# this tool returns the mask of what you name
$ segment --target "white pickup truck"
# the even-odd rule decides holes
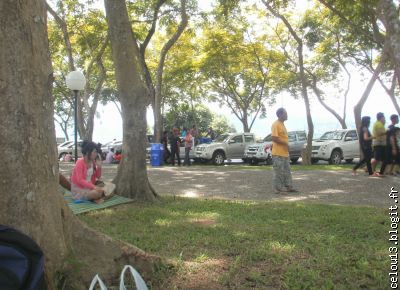
[[[216,165],[223,165],[225,160],[232,159],[241,159],[243,158],[246,145],[251,144],[255,142],[255,137],[253,133],[233,133],[229,134],[222,134],[211,143],[209,144],[201,144],[195,147],[195,161],[212,161]]]
[[[271,152],[272,146],[272,138],[271,133],[263,139],[262,143],[249,144],[247,147],[243,158],[244,162],[256,165],[260,162],[266,162],[267,166],[272,164],[272,156]],[[288,131],[289,153],[292,163],[296,163],[301,156],[301,151],[304,145],[307,141],[306,131]]]
[[[358,136],[357,131],[353,129],[343,129],[341,130],[331,131],[325,132],[318,140],[313,140],[312,145],[312,162],[315,163],[319,160],[325,160],[329,162],[329,164],[340,164],[343,158],[348,163],[352,162],[354,158],[360,158],[360,152]]]

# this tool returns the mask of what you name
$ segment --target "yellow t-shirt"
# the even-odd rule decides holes
[[[284,123],[279,120],[277,120],[272,124],[271,131],[272,136],[279,137],[281,141],[285,141],[287,145],[288,143],[288,134],[285,126]],[[274,156],[289,157],[288,146],[273,142],[272,151],[272,155]]]
[[[375,138],[373,141],[373,146],[386,146],[386,135],[380,135],[386,132],[384,125],[380,121],[376,121],[373,126],[373,134],[372,134]],[[381,136],[378,136],[379,135]]]

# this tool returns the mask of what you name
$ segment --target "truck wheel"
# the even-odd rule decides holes
[[[319,160],[315,158],[311,158],[311,164],[314,164],[318,163]]]
[[[296,164],[299,159],[299,157],[295,158],[292,158],[291,161],[292,164]]]
[[[337,149],[333,151],[329,160],[329,164],[333,164],[337,165],[341,163],[342,157],[341,152]]]
[[[349,164],[353,162],[353,158],[349,159],[345,159],[346,163],[350,163]]]
[[[266,160],[266,165],[272,165],[273,161],[272,163],[272,157],[270,156],[268,156]]]
[[[218,151],[213,154],[212,161],[214,165],[218,165],[219,166],[224,164],[225,157],[223,152]]]

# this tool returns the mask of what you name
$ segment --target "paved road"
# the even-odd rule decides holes
[[[388,196],[391,186],[400,189],[400,177],[369,178],[361,173],[357,176],[351,176],[350,170],[337,171],[315,170],[293,171],[294,186],[301,192],[297,194],[276,195],[272,189],[272,171],[259,169],[241,169],[236,166],[228,166],[219,167],[198,165],[190,167],[154,167],[148,166],[148,175],[151,183],[160,195],[173,195],[189,197],[229,199],[233,200],[294,201],[301,201],[348,205],[365,205],[386,208],[395,203]],[[105,180],[112,180],[116,173],[117,165],[103,165],[103,175]],[[60,164],[61,169],[66,175],[72,168],[72,164]]]

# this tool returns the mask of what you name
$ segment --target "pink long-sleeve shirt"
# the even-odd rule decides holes
[[[82,189],[94,189],[96,180],[101,177],[101,167],[97,167],[93,161],[92,167],[94,168],[93,173],[91,177],[91,182],[88,182],[86,179],[88,169],[86,164],[83,158],[80,158],[76,163],[72,173],[71,180],[72,183],[78,187]]]

